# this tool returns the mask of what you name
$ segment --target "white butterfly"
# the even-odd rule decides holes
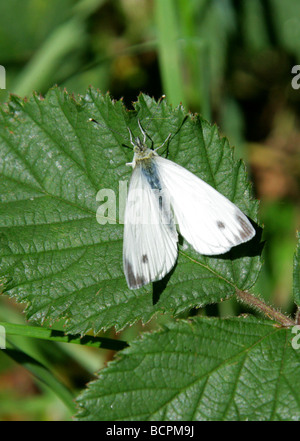
[[[147,147],[146,142],[146,134],[139,121],[139,126],[143,136],[143,142],[137,137],[134,142],[130,129],[130,141],[133,146],[134,153],[133,162],[126,164],[134,167],[129,187],[124,220],[123,263],[124,271],[129,288],[135,289],[154,281],[162,279],[172,268],[175,264],[178,253],[177,243],[179,238],[174,221],[178,224],[180,233],[192,246],[197,252],[206,255],[217,255],[227,252],[233,247],[249,240],[254,237],[255,231],[248,219],[237,206],[205,182],[184,168],[173,162],[158,155],[156,151],[168,141],[170,135],[162,145],[154,150]]]

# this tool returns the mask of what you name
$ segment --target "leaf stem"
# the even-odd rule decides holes
[[[248,292],[244,291],[237,290],[236,294],[238,299],[239,300],[252,307],[253,307],[261,312],[271,319],[276,321],[280,323],[283,327],[290,327],[295,325],[295,321],[290,318],[284,314],[272,307],[272,306],[268,305],[260,299]]]

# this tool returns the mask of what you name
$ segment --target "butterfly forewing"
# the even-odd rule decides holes
[[[173,162],[161,157],[156,157],[157,167],[163,184],[168,190],[171,203],[180,232],[185,239],[190,243],[197,252],[208,255],[215,255],[225,253],[234,246],[250,240],[255,235],[255,231],[248,219],[239,208],[208,184],[184,168]]]
[[[173,216],[165,189],[158,185],[158,179],[154,176],[146,173],[141,164],[137,164],[134,168],[130,182],[124,220],[123,266],[128,286],[132,289],[138,288],[153,281],[162,279],[173,267],[177,258],[177,243],[178,237]],[[152,188],[156,185],[159,188]]]

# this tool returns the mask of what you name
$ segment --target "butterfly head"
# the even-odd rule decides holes
[[[148,149],[148,148],[145,142],[143,141],[138,137],[136,137],[132,143],[133,147],[133,150],[136,155],[145,153]]]
[[[143,129],[141,125],[139,120],[138,119],[138,124],[143,136],[143,140],[139,137],[135,137],[134,139],[131,130],[128,128],[129,133],[130,137],[130,143],[132,144],[134,153],[134,159],[132,165],[134,165],[135,166],[137,162],[141,161],[150,160],[155,154],[155,152],[147,146],[146,141],[146,133]]]

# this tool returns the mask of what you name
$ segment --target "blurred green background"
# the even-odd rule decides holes
[[[300,106],[300,90],[292,87],[292,68],[300,63],[300,0],[68,0],[0,0],[0,64],[6,68],[6,90],[0,90],[0,102],[6,102],[10,93],[29,97],[34,90],[42,94],[56,84],[74,94],[83,94],[89,85],[99,88],[104,94],[108,90],[115,99],[123,98],[128,108],[141,91],[157,98],[166,93],[168,102],[176,107],[181,101],[187,110],[198,113],[217,125],[235,147],[236,157],[242,157],[247,164],[255,196],[260,199],[260,218],[264,228],[264,266],[254,291],[276,306],[289,313],[293,313],[292,292],[292,264],[300,215],[300,130],[299,126]],[[0,420],[57,420],[70,418],[70,412],[51,390],[35,379],[19,364],[0,351]],[[49,367],[65,385],[76,393],[112,356],[111,351],[102,351],[18,337],[14,343]],[[0,306],[0,319],[16,323],[24,323],[21,306],[2,296]],[[246,310],[231,300],[205,312],[223,316],[242,312]],[[122,334],[123,339],[130,339],[143,327],[139,324]]]

